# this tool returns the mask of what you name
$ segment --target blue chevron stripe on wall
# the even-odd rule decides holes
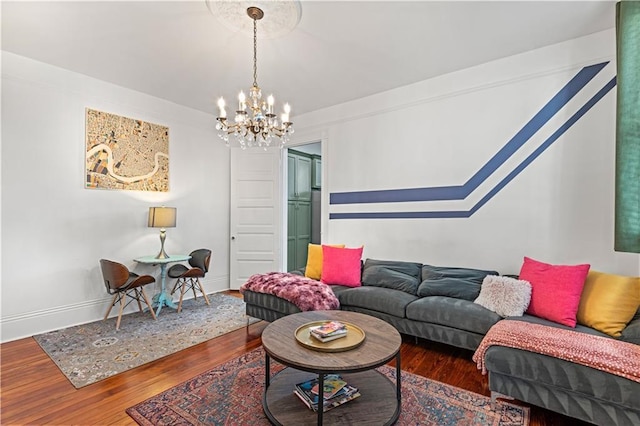
[[[471,194],[523,146],[604,68],[609,62],[601,63],[584,67],[563,87],[489,160],[471,177],[462,185],[402,189],[344,192],[331,193],[329,199],[331,205],[379,203],[395,203],[424,201],[464,200]],[[346,212],[329,214],[329,219],[397,219],[420,218],[468,218],[474,214],[528,166],[583,116],[617,84],[614,77],[589,99],[536,149],[516,166],[511,172],[485,194],[478,202],[469,209],[441,211],[369,212]]]

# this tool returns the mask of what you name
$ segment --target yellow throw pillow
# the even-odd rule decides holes
[[[322,245],[314,244],[308,244],[308,252],[307,263],[304,276],[316,280],[321,280],[323,258],[323,254]],[[343,243],[338,245],[331,245],[332,247],[343,248],[346,246]]]
[[[586,279],[577,313],[577,322],[605,333],[614,337],[620,337],[622,331],[630,321],[640,306],[640,277],[631,277],[609,274],[591,270]]]

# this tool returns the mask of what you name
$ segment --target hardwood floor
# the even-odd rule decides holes
[[[76,390],[32,337],[0,345],[1,367],[1,405],[0,424],[5,425],[43,424],[68,425],[72,424],[93,425],[135,425],[134,421],[125,413],[125,409],[199,374],[215,366],[261,346],[261,333],[268,323],[263,321],[252,325],[247,329],[243,328],[123,373]],[[402,366],[404,370],[481,394],[489,395],[486,376],[482,376],[471,359],[472,352],[423,340],[416,344],[413,338],[404,336],[402,347]],[[587,424],[532,406],[531,413],[531,426],[580,425]]]

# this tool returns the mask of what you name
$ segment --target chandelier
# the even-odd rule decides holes
[[[219,114],[216,125],[218,135],[228,147],[234,139],[243,150],[249,147],[262,147],[266,148],[273,145],[282,147],[289,140],[289,136],[294,132],[290,118],[290,105],[286,103],[279,121],[274,111],[274,95],[270,95],[263,101],[261,90],[257,83],[257,21],[263,18],[264,13],[259,7],[249,7],[246,12],[253,21],[253,84],[249,91],[248,100],[242,90],[238,96],[238,105],[233,122],[228,122],[225,108],[226,104],[222,96],[218,101]]]

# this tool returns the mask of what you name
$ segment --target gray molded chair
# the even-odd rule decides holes
[[[180,297],[177,311],[181,312],[184,295],[188,290],[192,290],[194,295],[194,299],[197,299],[196,289],[202,293],[207,305],[211,305],[199,278],[203,278],[208,271],[211,257],[211,250],[207,249],[199,249],[190,253],[191,257],[189,261],[191,269],[182,264],[177,264],[169,268],[168,275],[171,278],[178,278],[171,292],[171,296],[178,290],[180,290]]]
[[[141,299],[146,303],[153,318],[155,320],[156,316],[151,304],[143,288],[144,285],[155,282],[155,277],[148,275],[139,275],[128,270],[126,266],[120,263],[101,258],[100,262],[104,283],[108,293],[114,295],[112,302],[103,320],[106,320],[113,307],[118,301],[120,304],[119,312],[115,329],[119,330],[122,314],[125,306],[131,302],[136,299],[140,312],[143,312]],[[133,300],[126,301],[128,296]]]

